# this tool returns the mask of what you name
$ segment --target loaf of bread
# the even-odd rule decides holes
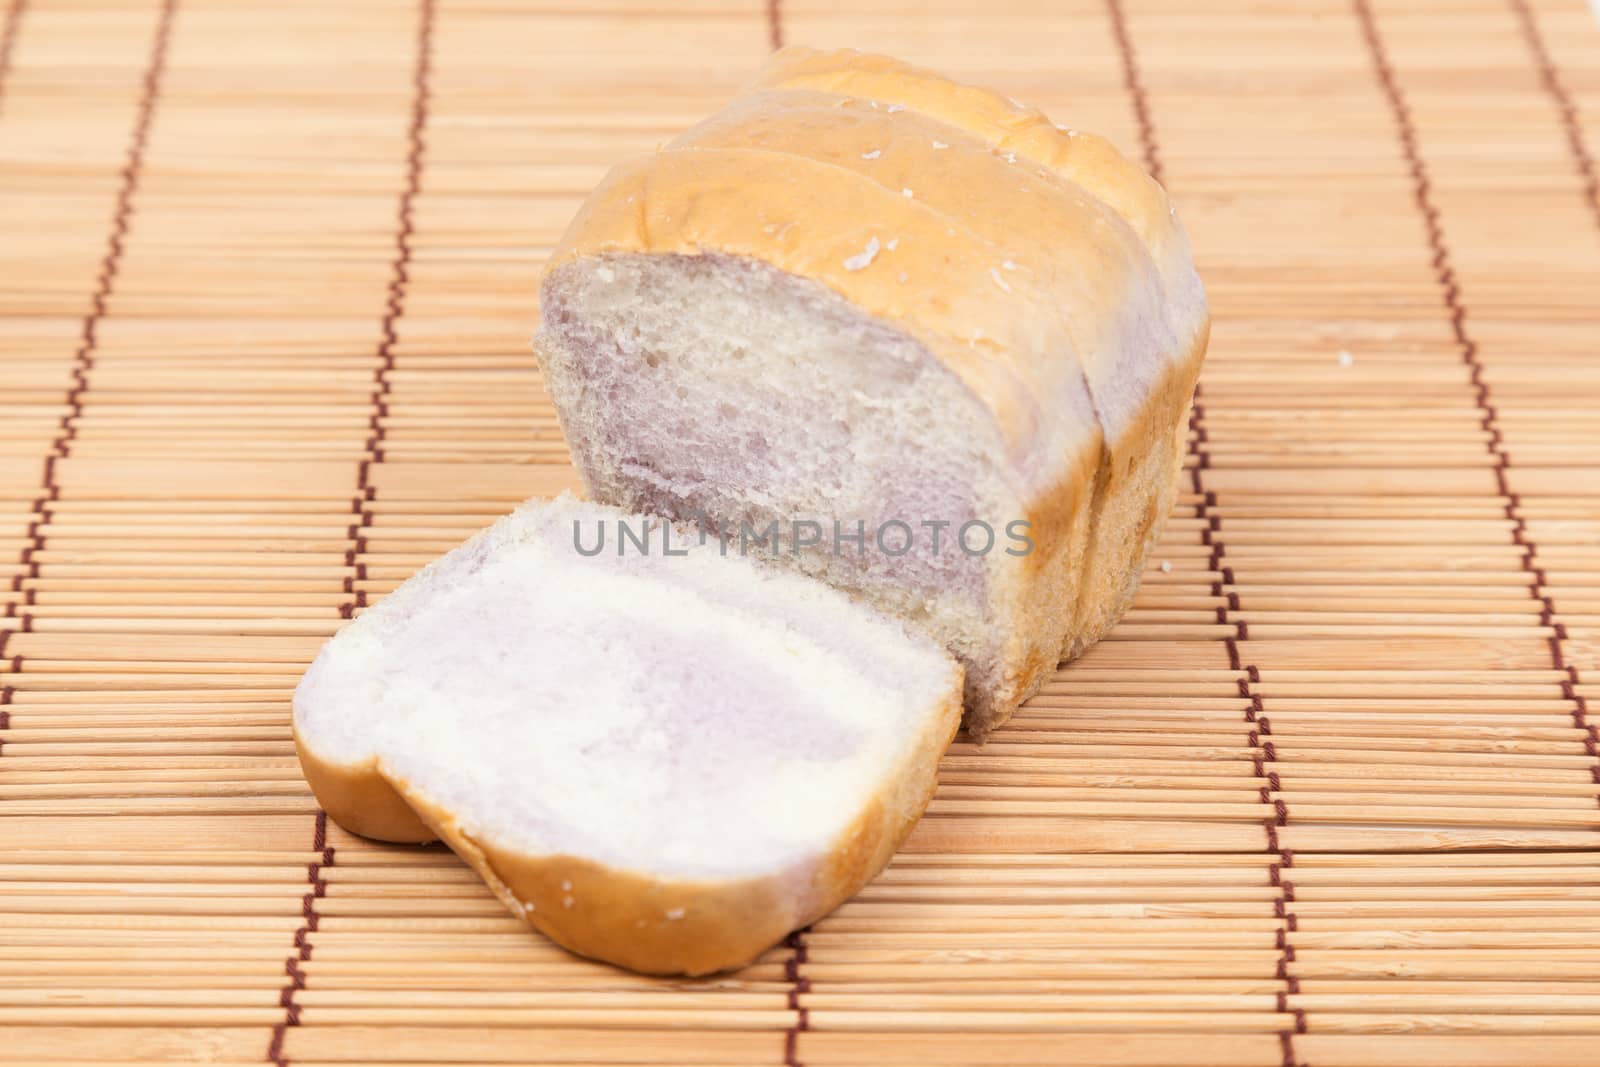
[[[423,570],[328,641],[293,696],[294,735],[304,772],[329,815],[353,832],[393,842],[443,840],[472,865],[515,914],[578,953],[648,972],[698,974],[736,966],[834,907],[880,870],[925,808],[935,785],[936,768],[960,718],[961,668],[927,637],[812,579],[740,557],[639,516],[567,498],[528,505]]]
[[[587,200],[551,259],[541,287],[543,319],[535,344],[575,462],[594,499],[753,535],[743,543],[923,627],[965,664],[967,727],[980,738],[1123,615],[1170,507],[1210,319],[1186,238],[1162,189],[1101,138],[1055,125],[1034,109],[883,57],[790,48],[778,53],[742,96],[653,155],[616,167]]]
[[[929,802],[939,759],[962,717],[980,739],[1125,612],[1170,506],[1209,319],[1186,239],[1161,189],[1101,139],[1066,129],[1007,99],[878,56],[783,50],[741,97],[654,155],[615,169],[591,196],[555,252],[541,287],[540,363],[592,503],[531,503],[421,572],[330,640],[295,691],[294,733],[303,768],[325,809],[347,829],[386,841],[447,841],[517,914],[572,950],[647,972],[700,974],[737,965],[836,906],[882,867]]]

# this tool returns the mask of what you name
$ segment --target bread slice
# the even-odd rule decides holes
[[[1041,685],[1060,661],[1095,642],[1125,611],[1173,500],[1188,407],[1207,342],[1209,314],[1184,233],[1162,189],[1100,138],[1063,128],[1004,97],[881,57],[791,48],[779,53],[743,96],[651,157],[618,166],[592,194],[555,251],[541,286],[542,324],[534,342],[576,464],[592,498],[681,519],[704,515],[725,528],[792,531],[801,523],[867,534],[864,549],[832,536],[804,545],[800,536],[754,548],[920,625],[966,664],[967,727],[981,739]]]
[[[354,833],[392,841],[444,840],[478,871],[513,912],[573,951],[645,972],[701,974],[745,963],[788,932],[829,912],[879,871],[928,805],[940,758],[960,720],[961,668],[929,639],[809,578],[755,562],[661,522],[566,498],[528,504],[423,570],[328,641],[294,695],[294,737],[306,776],[329,815]]]

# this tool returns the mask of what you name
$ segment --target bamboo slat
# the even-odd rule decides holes
[[[0,0],[0,915],[0,1063],[1025,1064],[1354,1067],[1594,1064],[1600,1032],[1600,739],[1588,705],[1600,695],[1600,301],[1600,26],[1578,0],[1197,0],[905,0],[574,4],[537,0]],[[618,159],[649,149],[720,104],[776,43],[887,50],[1006,91],[1113,139],[1164,181],[1179,203],[1213,301],[1213,337],[1174,513],[1127,620],[983,746],[953,745],[932,810],[888,870],[852,902],[737,973],[690,981],[652,980],[573,958],[518,925],[446,850],[379,846],[329,825],[301,780],[287,729],[290,692],[320,642],[430,559],[525,498],[577,487],[529,349],[538,268],[582,194]]]

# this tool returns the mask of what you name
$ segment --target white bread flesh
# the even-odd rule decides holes
[[[444,841],[471,864],[516,915],[578,953],[646,972],[701,974],[738,965],[837,906],[880,870],[924,810],[935,786],[937,763],[960,721],[961,667],[927,637],[809,578],[743,557],[662,522],[567,498],[530,503],[418,573],[328,641],[293,696],[294,737],[306,775],[327,813],[351,832],[394,842]],[[590,551],[602,526],[608,536],[603,552]],[[620,523],[631,532],[619,557]]]

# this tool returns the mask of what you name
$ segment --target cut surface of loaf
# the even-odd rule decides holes
[[[960,719],[961,668],[929,639],[811,579],[722,552],[718,544],[612,508],[565,499],[530,503],[419,573],[331,639],[305,675],[294,696],[294,735],[306,775],[330,816],[355,833],[399,842],[443,839],[474,866],[515,913],[578,953],[648,972],[698,974],[735,966],[836,906],[881,868],[929,802],[938,762]]]
[[[726,108],[653,155],[615,168],[589,198],[553,255],[541,288],[542,321],[535,345],[575,461],[593,498],[680,518],[705,517],[723,529],[780,530],[778,544],[751,539],[752,549],[825,580],[923,627],[966,664],[967,726],[981,738],[1038,688],[1059,662],[1097,640],[1125,611],[1172,503],[1190,401],[1208,338],[1208,310],[1183,231],[1162,189],[1100,138],[1055,126],[1036,110],[883,57],[787,48]],[[814,522],[825,535],[813,544],[798,524]]]

